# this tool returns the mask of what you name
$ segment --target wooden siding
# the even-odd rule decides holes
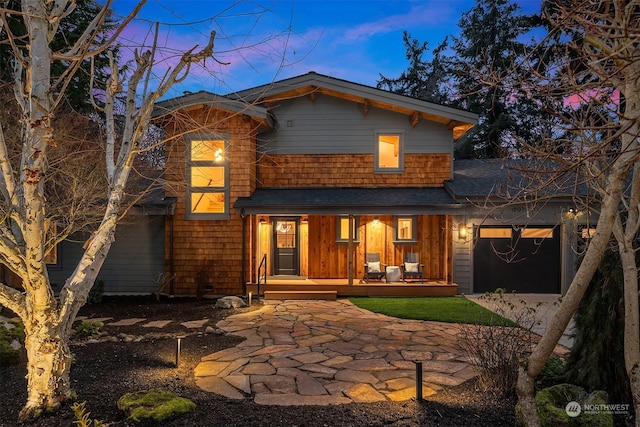
[[[231,208],[229,220],[187,220],[185,176],[186,164],[184,135],[193,132],[203,135],[223,135],[229,138],[228,154],[230,171],[229,194],[230,208],[237,198],[250,196],[256,185],[255,173],[256,153],[255,145],[256,123],[244,116],[237,114],[228,114],[208,108],[198,108],[183,114],[180,121],[174,121],[166,126],[168,134],[178,136],[166,146],[167,163],[166,168],[167,182],[165,188],[165,194],[177,198],[176,209],[171,226],[166,226],[165,270],[175,272],[174,293],[180,295],[197,295],[197,277],[205,275],[204,295],[234,295],[243,293],[243,285],[252,273],[249,269],[243,271],[243,219]],[[245,257],[255,263],[251,250],[253,241],[245,245]],[[173,229],[173,236],[168,235]],[[169,247],[171,241],[174,248]]]
[[[373,216],[360,216],[360,224],[358,230],[359,242],[354,243],[354,279],[359,280],[364,274],[365,253],[376,252],[380,254],[382,263],[388,265],[401,265],[405,251],[420,253],[421,262],[425,264],[425,279],[452,283],[452,266],[451,219],[444,215],[418,216],[417,243],[411,244],[394,242],[394,220],[392,216],[380,216],[376,222]],[[301,275],[314,279],[348,278],[348,244],[336,242],[336,217],[329,215],[313,215],[308,217],[308,230],[301,233]],[[259,254],[270,254],[271,229],[268,223],[264,223],[259,230]],[[305,240],[305,234],[309,234]]]
[[[373,173],[373,154],[365,154],[353,155],[344,154],[342,155],[281,155],[265,156],[260,159],[258,168],[260,185],[265,188],[316,187],[405,187],[420,186],[441,187],[445,181],[451,178],[451,156],[447,154],[405,154],[404,165],[404,173]]]
[[[261,148],[267,155],[276,154],[361,154],[373,152],[375,130],[392,130],[404,132],[405,153],[451,153],[453,144],[453,131],[448,129],[447,125],[426,120],[420,120],[414,128],[409,115],[389,111],[371,106],[365,114],[362,104],[326,95],[320,95],[313,101],[306,97],[278,101],[278,106],[272,109],[277,118],[278,129],[261,137]]]
[[[164,217],[141,216],[135,218],[135,222],[131,222],[132,218],[128,218],[117,226],[115,240],[97,278],[105,283],[104,293],[109,294],[150,294],[158,290],[156,279],[164,270]],[[58,291],[64,284],[67,278],[72,274],[84,251],[81,247],[90,236],[78,234],[62,242],[58,248],[59,264],[48,266],[50,280],[54,289]]]

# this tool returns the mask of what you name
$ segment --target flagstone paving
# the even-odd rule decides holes
[[[422,362],[423,374],[422,395],[426,397],[448,387],[464,383],[477,375],[457,344],[458,325],[435,322],[397,319],[358,308],[347,300],[329,301],[288,300],[284,301],[265,301],[264,307],[259,310],[230,316],[216,324],[220,329],[247,339],[235,347],[216,352],[204,357],[194,372],[197,385],[202,389],[234,399],[243,399],[252,394],[256,403],[267,405],[326,405],[356,402],[401,401],[415,398],[416,361]]]

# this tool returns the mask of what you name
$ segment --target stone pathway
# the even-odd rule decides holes
[[[423,363],[423,396],[429,396],[448,386],[456,386],[477,375],[457,345],[458,325],[443,323],[398,319],[360,309],[347,300],[329,301],[288,301],[265,301],[265,306],[260,310],[230,316],[217,324],[220,329],[247,339],[235,347],[220,351],[204,357],[195,370],[196,383],[200,388],[234,399],[243,399],[253,393],[255,403],[269,405],[324,405],[356,402],[403,401],[415,398],[416,360]]]

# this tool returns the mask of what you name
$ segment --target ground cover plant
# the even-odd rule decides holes
[[[351,302],[359,307],[378,313],[400,318],[451,323],[457,323],[487,325],[514,326],[512,321],[485,308],[462,296],[452,297],[358,297],[350,298]]]

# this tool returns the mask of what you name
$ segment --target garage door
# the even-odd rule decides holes
[[[474,249],[474,292],[479,293],[493,291],[497,288],[503,288],[520,293],[560,293],[560,233],[557,227],[495,227],[483,226],[476,230],[477,234],[476,245]]]

